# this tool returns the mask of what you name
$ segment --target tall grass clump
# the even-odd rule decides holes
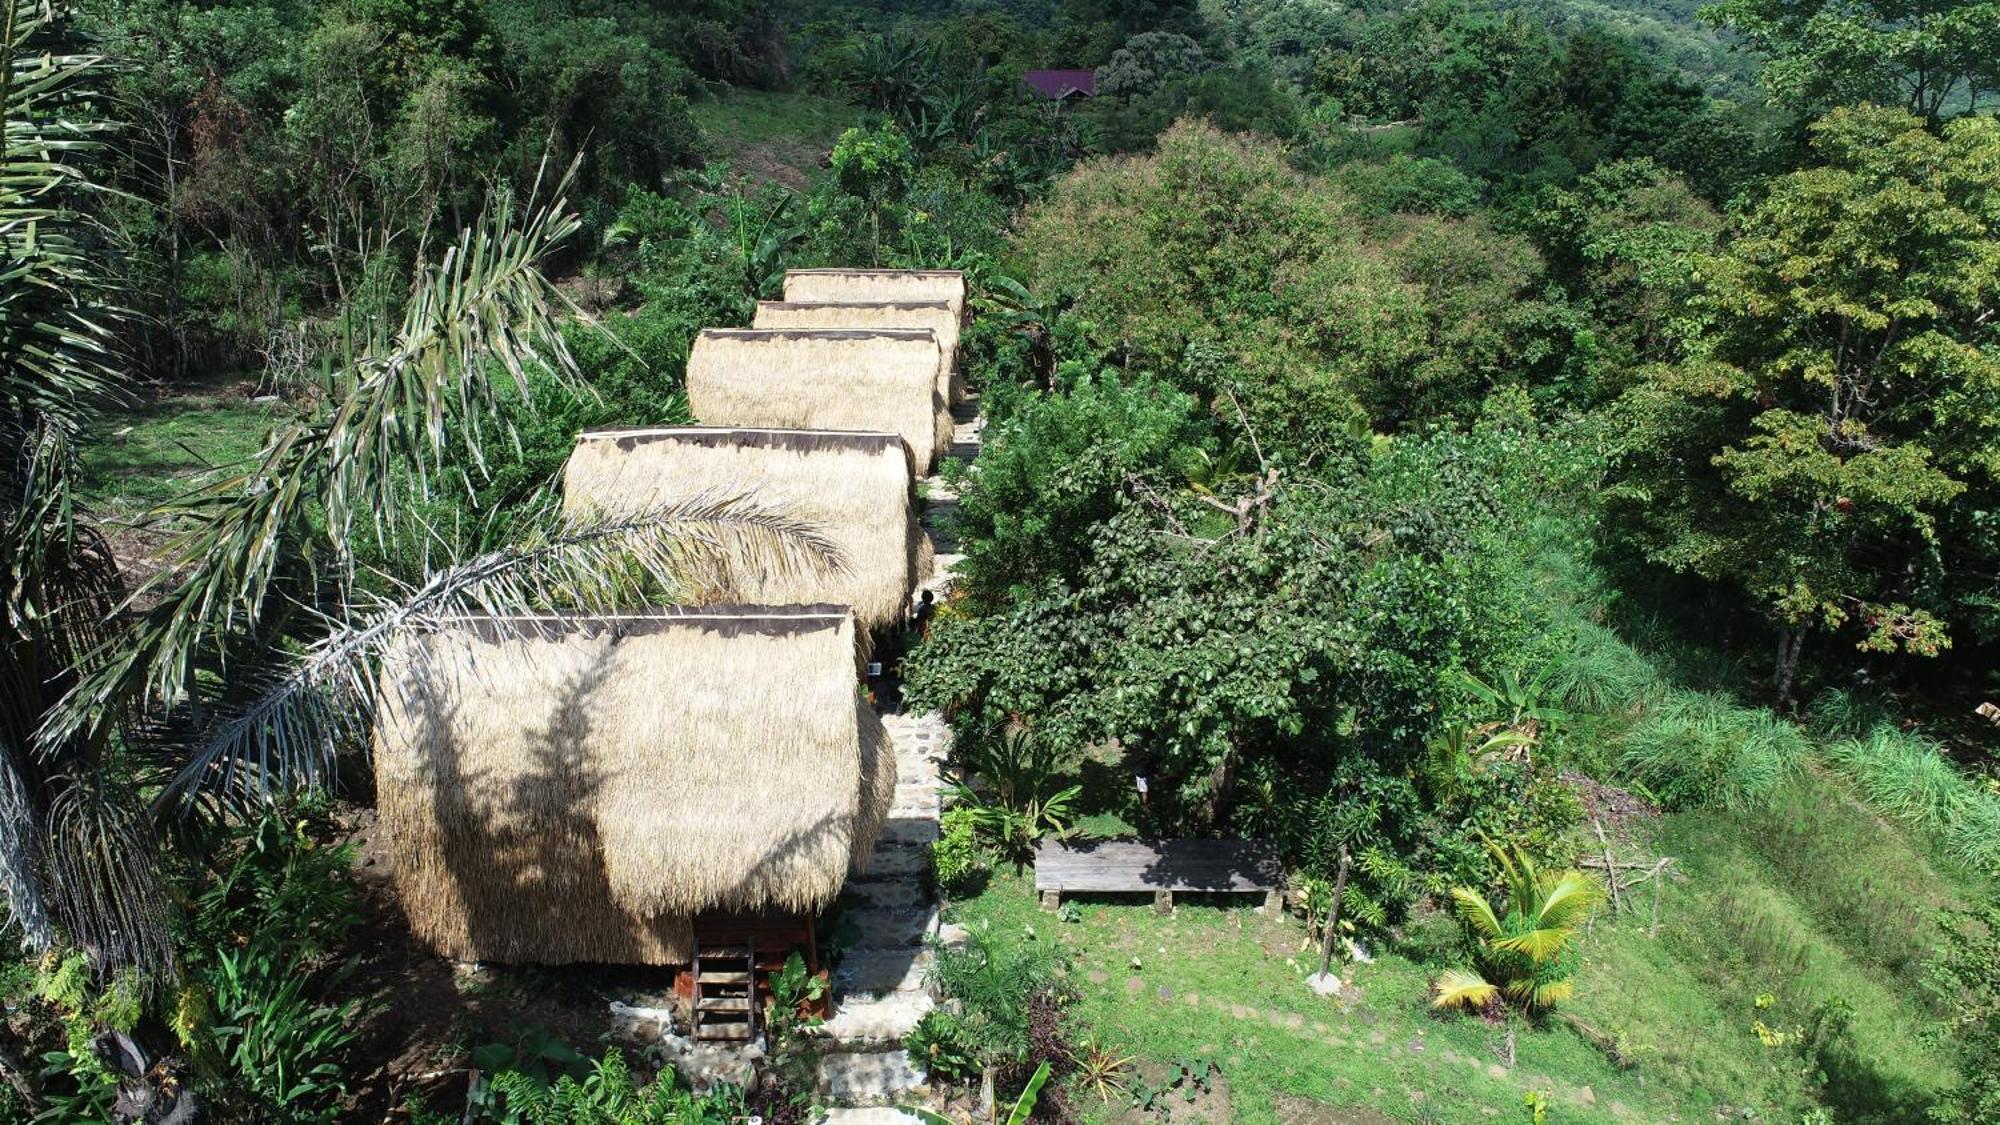
[[[1935,835],[1953,860],[1986,874],[2000,876],[2000,798],[1983,791],[1968,781],[1935,740],[1887,726],[1877,726],[1863,736],[1827,744],[1822,755],[1828,764],[1849,778],[1865,801],[1877,811]]]
[[[1841,689],[1828,689],[1815,696],[1806,709],[1806,720],[1815,735],[1823,739],[1848,739],[1861,737],[1880,727],[1891,725],[1892,716],[1889,708],[1882,699],[1874,695]]]
[[[1610,629],[1587,620],[1574,626],[1566,652],[1554,666],[1548,683],[1566,709],[1577,713],[1610,714],[1628,711],[1659,694],[1663,687],[1657,668]]]
[[[1712,804],[1736,809],[1764,804],[1784,780],[1799,773],[1810,753],[1810,742],[1799,728],[1762,710],[1743,707],[1718,694],[1671,690],[1625,736],[1620,747],[1619,766],[1671,809],[1682,809]]]

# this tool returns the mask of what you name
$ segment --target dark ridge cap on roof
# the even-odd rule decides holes
[[[893,275],[957,277],[961,278],[965,275],[963,270],[939,269],[850,268],[836,267],[788,269],[786,274],[873,276]]]
[[[615,638],[661,634],[677,628],[694,628],[726,637],[750,635],[779,637],[801,635],[853,624],[852,607],[822,603],[772,606],[739,604],[690,607],[662,607],[610,614],[563,610],[521,615],[493,616],[464,616],[444,619],[441,630],[468,634],[485,643],[530,639],[554,640],[576,635],[591,636],[609,634]]]
[[[952,302],[942,299],[909,299],[905,300],[878,299],[849,301],[829,300],[785,301],[759,301],[757,306],[789,310],[819,308],[857,308],[930,309],[949,310]]]
[[[585,429],[578,439],[615,441],[620,450],[629,452],[643,444],[673,442],[710,448],[745,447],[777,449],[805,453],[828,449],[847,449],[873,453],[890,450],[906,452],[903,440],[899,434],[873,431],[850,431],[747,427],[656,427]]]
[[[785,338],[839,340],[848,341],[871,339],[914,340],[926,340],[935,344],[937,339],[936,332],[930,328],[917,329],[883,328],[710,328],[701,330],[699,336],[736,339],[759,338]]]

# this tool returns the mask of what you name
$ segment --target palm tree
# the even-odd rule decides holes
[[[88,887],[62,877],[87,861],[78,845],[86,837],[108,842],[130,835],[131,805],[96,783],[104,763],[73,743],[37,744],[37,728],[83,655],[101,643],[109,612],[125,595],[110,551],[76,496],[79,443],[88,424],[121,387],[112,349],[117,311],[91,257],[99,231],[87,219],[86,204],[100,190],[88,174],[103,144],[101,59],[77,48],[59,11],[35,0],[7,0],[0,7],[0,293],[0,860],[0,886],[29,946],[46,949],[65,933],[143,960],[154,899],[99,902]]]
[[[414,531],[408,506],[456,451],[481,466],[481,447],[500,434],[502,383],[527,398],[530,373],[543,367],[572,382],[579,375],[559,329],[563,315],[578,313],[538,268],[580,225],[557,190],[521,209],[497,191],[482,217],[417,272],[400,320],[376,324],[346,343],[328,378],[326,416],[277,427],[251,465],[160,513],[179,532],[162,575],[125,598],[108,551],[79,517],[72,492],[75,440],[94,400],[116,385],[103,292],[87,283],[90,263],[82,209],[65,203],[86,185],[80,167],[97,124],[76,122],[98,104],[83,93],[97,60],[47,50],[62,26],[35,3],[7,0],[6,177],[0,177],[0,234],[12,268],[0,273],[0,406],[6,407],[7,474],[0,483],[0,561],[9,580],[0,636],[0,679],[8,720],[0,729],[0,871],[14,916],[36,946],[73,945],[103,974],[132,970],[158,980],[175,974],[170,905],[160,874],[161,827],[178,814],[236,815],[319,777],[336,754],[362,746],[376,688],[373,661],[398,634],[458,614],[548,607],[607,608],[639,587],[664,600],[726,593],[744,567],[781,571],[838,566],[837,552],[815,530],[738,497],[699,497],[620,522],[565,518],[545,504],[531,540],[467,559],[445,557],[404,582],[366,570],[355,547],[370,537],[385,546]]]
[[[1459,914],[1478,939],[1477,971],[1447,970],[1436,980],[1434,1006],[1485,1009],[1503,1001],[1530,1013],[1549,1008],[1573,994],[1572,976],[1577,966],[1575,942],[1581,924],[1601,896],[1595,880],[1579,870],[1540,872],[1523,850],[1509,854],[1498,846],[1488,845],[1501,870],[1506,898],[1497,910],[1478,889],[1457,886],[1451,892]]]

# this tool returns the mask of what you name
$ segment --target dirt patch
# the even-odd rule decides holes
[[[613,1030],[608,1005],[612,999],[648,1006],[664,1003],[665,973],[659,969],[595,966],[509,966],[456,962],[432,953],[411,936],[390,875],[386,850],[371,809],[354,808],[344,817],[357,850],[354,869],[363,920],[349,942],[355,968],[346,994],[362,997],[361,1036],[350,1057],[375,1063],[369,1070],[352,1074],[354,1101],[342,1120],[393,1122],[407,1120],[403,1107],[412,1095],[421,1095],[432,1109],[455,1111],[463,1106],[472,1049],[488,1043],[515,1042],[529,1028],[541,1028],[580,1051],[594,1055]],[[647,1059],[641,1051],[628,1046],[626,1057],[643,1075]]]
[[[1288,1094],[1278,1094],[1274,1099],[1277,1118],[1284,1125],[1398,1125],[1398,1119],[1374,1109],[1363,1107],[1342,1107]]]
[[[728,147],[725,155],[734,171],[754,182],[775,182],[795,191],[808,189],[811,173],[827,163],[828,147],[817,140],[776,139],[766,141],[741,143]]]
[[[1623,835],[1631,822],[1656,818],[1660,815],[1660,809],[1650,801],[1619,787],[1600,782],[1576,771],[1565,771],[1559,776],[1577,795],[1584,808],[1586,822],[1592,820],[1600,821],[1609,833]]]

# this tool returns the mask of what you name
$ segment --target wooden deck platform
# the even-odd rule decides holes
[[[1035,882],[1044,909],[1057,909],[1063,893],[1153,893],[1157,911],[1171,912],[1175,892],[1264,894],[1267,908],[1281,909],[1286,876],[1275,847],[1265,842],[1224,840],[1102,841],[1079,843],[1045,840],[1036,849]]]

